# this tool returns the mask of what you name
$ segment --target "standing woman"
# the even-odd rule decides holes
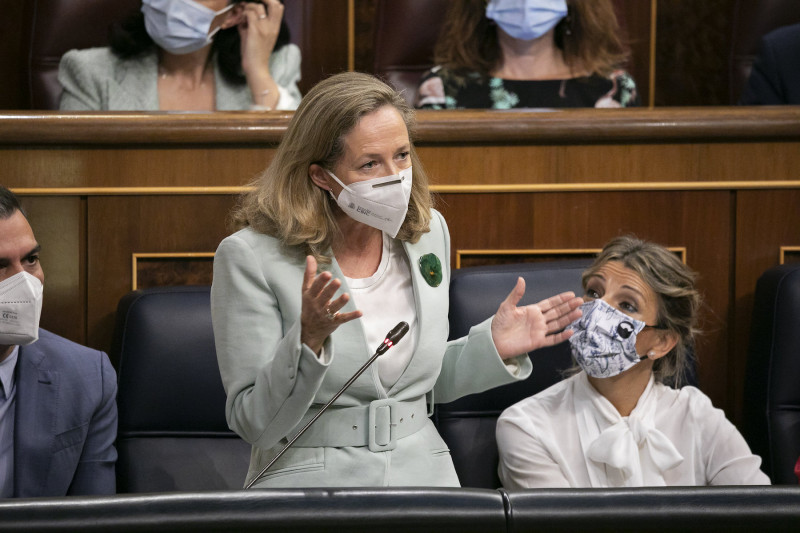
[[[211,303],[218,359],[227,397],[228,425],[253,446],[247,482],[256,480],[256,487],[374,486],[399,485],[459,486],[449,451],[428,416],[428,406],[529,376],[532,366],[525,352],[566,339],[563,328],[579,314],[580,299],[567,292],[534,305],[516,307],[525,290],[521,277],[494,317],[472,328],[468,336],[448,343],[449,235],[443,217],[432,208],[428,180],[411,141],[415,115],[402,96],[372,76],[352,72],[333,76],[316,85],[301,102],[269,167],[254,183],[233,215],[240,230],[222,241],[215,256]],[[410,325],[409,333],[367,370],[262,478],[257,475],[378,348],[386,332],[402,320]]]
[[[436,66],[422,77],[417,94],[415,107],[430,109],[485,108],[492,109],[590,107],[626,107],[639,105],[635,82],[623,67],[629,55],[621,39],[612,0],[464,0],[451,3],[434,53]]]
[[[111,28],[111,47],[68,51],[60,61],[58,78],[63,88],[60,103],[60,110],[130,110],[134,111],[179,110],[197,111],[295,109],[301,97],[297,84],[300,78],[300,50],[289,42],[288,28],[282,20],[284,5],[278,0],[143,0],[141,11]]]

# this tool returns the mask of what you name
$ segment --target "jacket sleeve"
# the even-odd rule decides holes
[[[116,403],[117,387],[116,374],[106,354],[99,351],[100,400],[89,424],[88,431],[78,464],[67,494],[72,495],[93,495],[116,494],[115,474],[115,465],[117,458],[117,452],[114,446],[117,433],[117,407]]]
[[[498,475],[504,488],[512,490],[534,488],[567,488],[571,486],[569,481],[540,438],[540,430],[535,420],[526,409],[531,410],[530,406],[524,407],[519,403],[506,409],[497,420],[496,437],[499,455]],[[537,404],[532,403],[533,408],[538,408]]]
[[[88,55],[79,50],[69,50],[62,58],[59,64],[58,80],[62,88],[59,104],[59,109],[73,111],[102,110],[101,96],[92,72],[93,68]]]
[[[689,395],[691,419],[690,423],[701,429],[702,437],[698,447],[704,455],[705,473],[708,485],[770,485],[770,480],[760,469],[761,459],[752,453],[743,437],[732,423],[725,416],[723,411],[714,407],[707,396],[693,387],[684,387],[681,392]]]
[[[491,323],[493,316],[481,323],[471,328],[467,336],[448,342],[442,364],[442,369],[433,389],[434,401],[438,403],[450,402],[465,395],[484,391],[494,387],[530,377],[532,365],[527,354],[523,354],[504,363],[498,353],[491,335]],[[445,221],[441,214],[435,211],[435,218],[441,223],[444,242],[447,280],[451,279],[449,232]]]
[[[297,85],[301,77],[301,53],[299,48],[293,44],[288,44],[271,54],[269,65],[270,71],[279,89],[279,99],[276,105],[276,109],[281,110],[293,110],[298,107],[302,97],[299,89]]]
[[[225,239],[220,245],[215,256],[211,301],[212,318],[219,366],[227,397],[226,414],[229,426],[246,441],[263,448],[273,447],[298,424],[310,406],[333,356],[333,347],[329,338],[323,347],[328,355],[328,363],[323,362],[307,347],[301,344],[299,315],[295,319],[283,317],[276,291],[281,288],[270,286],[261,270],[254,251],[244,239],[235,235]]]

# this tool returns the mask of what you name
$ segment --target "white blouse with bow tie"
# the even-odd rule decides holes
[[[655,382],[653,376],[629,417],[622,417],[610,402],[593,388],[585,374],[581,372],[549,388],[506,409],[498,420],[497,437],[500,458],[498,472],[505,488],[681,486],[728,485],[764,485],[770,483],[768,477],[759,470],[761,459],[750,452],[748,445],[737,430],[700,390],[690,385],[677,390]]]

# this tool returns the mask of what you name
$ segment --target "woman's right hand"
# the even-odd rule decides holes
[[[253,96],[253,103],[272,110],[277,104],[280,97],[278,87],[269,70],[269,58],[275,46],[280,30],[284,7],[282,3],[277,0],[262,0],[263,3],[240,3],[244,19],[238,26],[241,44],[242,68]]]
[[[313,256],[307,256],[302,292],[301,325],[301,341],[319,356],[325,339],[331,334],[342,324],[361,317],[361,311],[339,313],[349,300],[349,295],[345,293],[331,302],[332,298],[341,285],[341,280],[333,279],[331,272],[323,272],[317,275],[317,262]]]

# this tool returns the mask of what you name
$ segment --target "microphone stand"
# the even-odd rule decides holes
[[[391,330],[384,341],[370,358],[319,411],[284,447],[244,488],[249,490],[285,452],[289,449],[294,442],[298,440],[319,417],[341,396],[348,387],[352,385],[357,378],[361,376],[366,369],[380,356],[384,354],[387,350],[402,338],[409,329],[409,325],[405,322],[401,322]]]

